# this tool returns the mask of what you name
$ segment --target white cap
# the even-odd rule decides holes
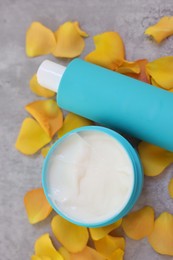
[[[42,86],[55,92],[59,91],[58,90],[59,85],[64,72],[66,68],[67,67],[58,64],[54,62],[47,60],[46,60],[42,62],[38,69],[37,73],[37,77],[38,83]]]

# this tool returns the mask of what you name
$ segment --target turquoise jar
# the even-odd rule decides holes
[[[141,165],[140,160],[137,153],[130,143],[122,136],[118,133],[114,131],[104,127],[98,126],[88,126],[84,127],[78,128],[68,133],[61,138],[57,141],[55,143],[52,147],[48,153],[47,157],[45,159],[42,172],[42,183],[45,194],[50,204],[57,213],[69,221],[78,225],[89,227],[98,227],[105,226],[117,221],[128,213],[133,207],[140,195],[142,189],[143,183],[143,173]],[[65,142],[67,150],[68,148],[68,138],[74,134],[79,134],[88,132],[103,133],[107,135],[113,139],[111,140],[116,140],[125,150],[131,162],[133,169],[133,183],[131,184],[130,193],[128,198],[126,202],[123,206],[120,211],[108,218],[96,221],[90,222],[85,221],[79,217],[77,220],[64,212],[62,207],[57,206],[57,205],[54,201],[50,195],[50,191],[49,174],[50,169],[52,162],[52,158],[57,149],[61,146],[61,148]],[[109,192],[109,186],[106,192],[110,193]],[[99,184],[99,178],[98,180],[98,186]],[[88,191],[90,188],[88,186]],[[61,182],[61,179],[58,180]]]

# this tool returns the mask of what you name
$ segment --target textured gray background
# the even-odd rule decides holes
[[[49,224],[53,214],[44,222],[33,226],[28,223],[23,204],[23,196],[30,189],[41,186],[41,168],[43,160],[41,156],[28,157],[21,154],[15,150],[14,145],[22,121],[27,115],[24,109],[24,105],[38,98],[30,91],[28,85],[29,80],[39,65],[46,57],[32,58],[34,59],[27,58],[25,54],[25,34],[26,30],[32,21],[38,20],[55,31],[58,25],[68,20],[78,20],[83,28],[89,33],[91,37],[86,40],[86,48],[83,56],[93,49],[92,36],[94,35],[106,31],[114,30],[119,32],[124,40],[128,59],[132,60],[140,58],[147,58],[151,60],[164,55],[173,55],[173,37],[171,37],[159,46],[151,41],[143,34],[146,27],[156,22],[161,16],[168,15],[173,15],[173,0],[114,0],[104,1],[94,0],[90,1],[72,0],[54,0],[50,1],[42,0],[31,0],[27,1],[17,0],[0,0],[0,259],[9,260],[27,260],[32,253],[35,239],[45,232],[50,230]],[[173,213],[173,202],[169,197],[167,191],[167,184],[171,175],[173,175],[173,171],[170,167],[166,172],[157,178],[146,178],[143,193],[136,207],[137,208],[147,204],[154,206],[157,215],[166,209]],[[146,240],[138,242],[127,239],[125,260],[139,260],[143,259],[152,260],[167,260],[173,258],[156,254],[148,244]],[[63,65],[66,61],[59,60]]]

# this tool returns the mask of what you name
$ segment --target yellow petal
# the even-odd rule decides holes
[[[129,214],[123,218],[122,226],[124,231],[127,236],[133,239],[138,240],[142,239],[147,236],[150,235],[153,229],[154,225],[154,211],[152,207],[146,206],[141,209],[137,211],[133,212]]]
[[[108,260],[123,260],[124,252],[122,249],[116,249],[108,258]]]
[[[31,260],[41,260],[41,258],[35,255],[32,255],[31,258]]]
[[[173,17],[172,17],[164,16],[166,17],[162,17],[155,25],[151,26],[146,29],[145,34],[150,35],[154,38],[157,43],[159,43],[163,40],[169,36],[171,36],[173,33]]]
[[[34,93],[39,96],[45,97],[48,98],[55,96],[55,92],[54,92],[43,87],[38,83],[36,74],[34,74],[30,81],[30,88],[32,91]]]
[[[125,241],[123,237],[115,237],[108,235],[105,236],[105,237],[99,240],[95,240],[94,242],[96,250],[100,253],[107,257],[112,254],[115,250],[120,248],[120,249],[124,250],[125,246]]]
[[[31,255],[31,260],[51,260],[51,258],[46,256],[38,257],[40,256],[33,255],[32,257]]]
[[[143,59],[135,61],[136,65],[137,63],[140,69],[140,72],[138,73],[132,72],[134,71],[130,72],[127,72],[125,73],[126,75],[136,79],[150,84],[150,76],[149,76],[147,71],[146,68],[147,63],[148,65],[148,60],[146,59]]]
[[[49,236],[50,235],[46,233],[37,239],[35,243],[35,254],[40,257],[41,257],[42,260],[42,257],[50,257],[51,260],[63,260],[63,258],[57,250],[55,249]]]
[[[53,51],[52,50],[52,54],[56,57],[72,58],[80,55],[82,52],[85,46],[85,44],[84,40],[81,36],[81,32],[78,25],[74,24],[75,23],[68,21],[70,22],[66,22],[59,27],[55,33],[55,37],[57,42],[55,47]]]
[[[116,70],[118,66],[122,64],[124,60],[125,51],[123,42],[120,36],[117,32],[106,32],[95,36],[93,37],[95,46],[96,49],[90,53],[85,57],[85,60],[90,62],[104,67],[112,70]]]
[[[144,170],[144,174],[148,176],[154,176],[158,175],[163,172],[163,171],[169,164],[173,163],[173,152],[171,152],[164,150],[164,149],[145,142],[140,142],[138,146],[138,150],[142,164]]]
[[[59,250],[59,252],[62,256],[64,260],[71,260],[71,255],[67,250],[65,247],[60,247]]]
[[[161,88],[161,87],[152,77],[151,79],[151,84],[156,87]]]
[[[88,34],[80,28],[79,24],[80,23],[76,21],[74,22],[73,23],[76,29],[80,36],[84,37],[88,37]]]
[[[58,138],[60,138],[65,134],[70,131],[79,127],[92,125],[93,123],[93,122],[87,119],[72,113],[68,113],[65,118],[64,123],[62,127],[58,132]]]
[[[61,110],[57,105],[57,103],[53,100],[49,99],[51,100],[39,100],[31,103],[25,106],[25,109],[36,119],[47,134],[51,137],[62,127],[63,121],[63,115]]]
[[[34,189],[27,192],[24,197],[24,203],[28,218],[29,222],[32,224],[38,223],[48,217],[49,214],[51,213],[52,209],[47,200],[44,194],[44,192],[42,188],[36,188],[38,189]]]
[[[82,251],[78,253],[73,253],[69,256],[71,256],[70,260],[106,260],[106,258],[102,255],[92,248],[87,246],[87,247],[84,248],[83,251]]]
[[[96,228],[89,228],[90,234],[91,234],[91,238],[94,240],[98,240],[104,237],[109,233],[120,226],[122,222],[122,219],[121,219],[116,222],[110,225],[102,227]]]
[[[71,223],[60,216],[58,215],[54,217],[51,223],[52,230],[55,236],[60,243],[70,252],[74,253],[79,252],[83,250],[87,244],[89,236],[87,228],[75,225],[76,224]]]
[[[140,73],[140,67],[137,61],[133,62],[132,62],[125,60],[124,60],[122,64],[118,67],[116,71],[123,74],[133,73],[138,74]]]
[[[47,146],[41,149],[41,153],[44,158],[46,157],[51,147],[52,146]]]
[[[151,84],[156,87],[164,89],[164,88],[159,85],[152,77],[151,80]],[[173,88],[171,88],[167,90],[166,88],[166,90],[170,92],[173,92]]]
[[[148,240],[153,249],[158,253],[161,254],[173,256],[173,216],[167,212],[164,212],[155,220],[153,232],[151,234],[148,238]]]
[[[21,128],[15,145],[16,149],[23,153],[23,154],[30,155],[34,154],[35,153],[45,145],[51,141],[51,139],[40,126],[34,119],[30,118],[26,118],[23,122]]]
[[[55,37],[53,32],[49,29],[43,25],[39,22],[33,22],[28,29],[26,35],[26,52],[27,56],[32,57],[38,56],[51,53],[52,49],[55,47],[56,43]]]
[[[168,191],[171,198],[173,198],[173,178],[171,178],[168,186]]]
[[[156,83],[157,81],[158,86],[167,90],[173,89],[173,72],[172,74],[173,68],[173,56],[165,56],[148,63],[147,66],[147,71],[149,75],[153,78]]]

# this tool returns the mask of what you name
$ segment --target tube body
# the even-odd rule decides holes
[[[173,93],[157,88],[145,83],[95,65],[76,58],[69,64],[62,77],[59,87],[57,97],[57,102],[60,107],[64,109],[90,119],[110,128],[124,132],[140,139],[164,148],[173,152]]]

